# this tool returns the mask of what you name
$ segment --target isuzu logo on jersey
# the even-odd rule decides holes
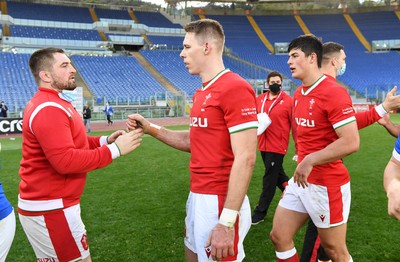
[[[190,126],[196,127],[200,127],[205,128],[203,127],[208,127],[208,120],[207,118],[195,117],[190,117]]]
[[[11,118],[1,119],[0,117],[0,134],[23,133],[22,132],[22,122],[23,122],[21,118]]]
[[[315,123],[314,120],[307,119],[303,118],[295,118],[297,125],[305,127],[315,127]]]

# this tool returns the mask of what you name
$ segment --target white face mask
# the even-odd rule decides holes
[[[68,102],[72,102],[72,101],[76,100],[78,95],[76,90],[63,90],[62,92],[58,94],[60,98]]]
[[[338,69],[336,73],[337,73],[337,76],[340,76],[344,74],[346,70],[346,63],[344,63],[340,69]]]

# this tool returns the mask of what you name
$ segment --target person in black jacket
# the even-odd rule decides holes
[[[90,123],[91,115],[91,110],[90,108],[87,104],[84,106],[83,113],[84,124],[86,128],[88,133],[92,132],[91,131]]]
[[[7,106],[4,101],[1,101],[0,110],[0,117],[2,117],[6,118],[7,116],[8,107]]]

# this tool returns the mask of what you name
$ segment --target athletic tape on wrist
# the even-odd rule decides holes
[[[224,208],[222,211],[222,212],[219,219],[219,224],[223,225],[230,228],[234,226],[235,222],[236,222],[237,216],[239,212],[235,210],[227,209],[229,208]]]
[[[155,124],[151,123],[150,122],[149,129],[148,134],[149,134],[154,137],[157,136],[158,132],[161,128],[162,127]]]

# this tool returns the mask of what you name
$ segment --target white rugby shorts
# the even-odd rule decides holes
[[[14,238],[16,226],[16,221],[14,211],[14,209],[9,215],[1,220],[0,221],[0,262],[4,262],[9,251]]]
[[[308,213],[315,225],[319,228],[328,228],[347,223],[350,211],[351,197],[350,182],[347,183],[341,186],[323,186],[308,183],[308,187],[304,188],[294,183],[294,179],[291,178],[279,203],[280,206],[286,209],[303,213]]]
[[[63,209],[50,212],[44,215],[34,216],[26,216],[19,214],[19,218],[22,226],[34,251],[38,261],[53,261],[57,262],[70,261],[77,261],[84,259],[90,255],[87,237],[85,227],[81,219],[80,212],[80,205],[79,204]]]
[[[219,221],[219,215],[222,211],[225,200],[225,196],[212,195],[208,194],[201,194],[190,192],[189,195],[186,206],[185,231],[185,238],[184,240],[185,246],[193,252],[197,254],[199,262],[213,261],[211,255],[211,248],[206,248],[204,247],[211,231]],[[241,208],[235,226],[235,248],[236,254],[223,259],[222,261],[241,261],[244,259],[245,255],[243,247],[243,241],[251,226],[251,211],[248,198],[246,195]]]

